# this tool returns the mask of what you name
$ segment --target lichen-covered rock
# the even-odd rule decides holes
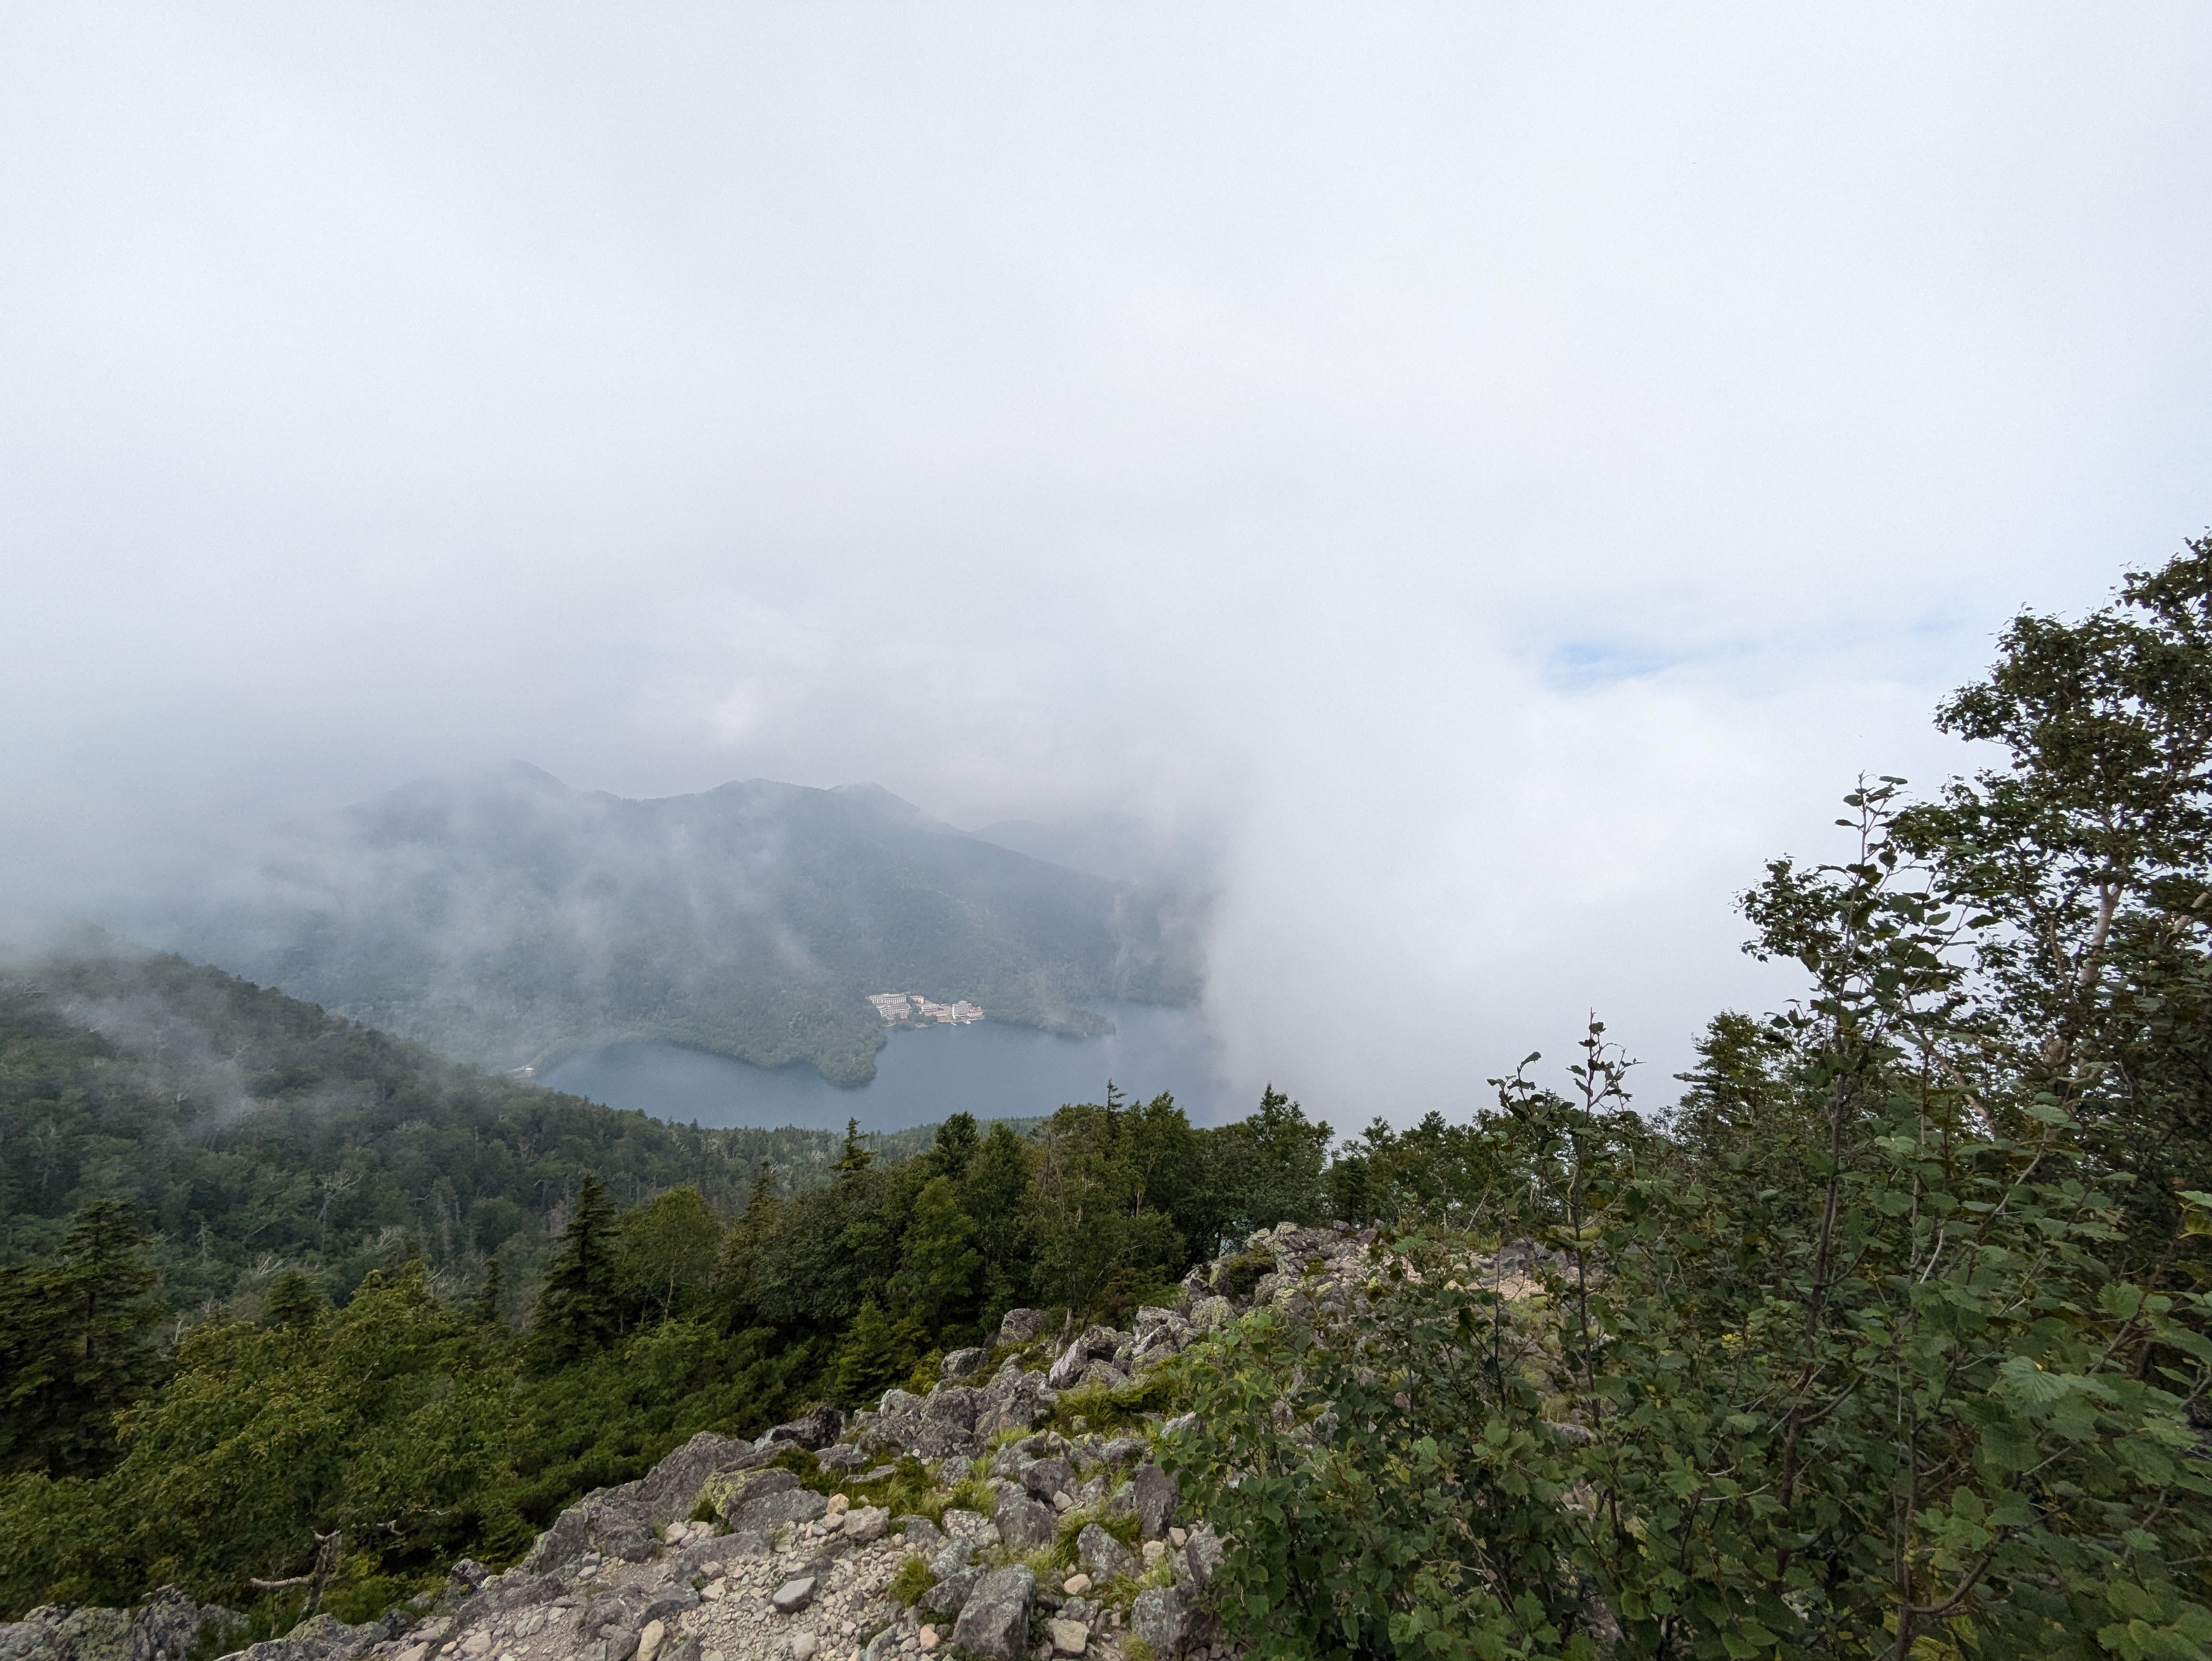
[[[798,1488],[801,1482],[795,1472],[779,1468],[751,1470],[711,1478],[703,1489],[702,1498],[726,1522],[745,1506],[763,1497]]]
[[[940,1376],[950,1382],[965,1379],[981,1371],[988,1361],[989,1350],[978,1347],[958,1348],[946,1355],[940,1367]]]
[[[1020,1661],[1027,1651],[1030,1616],[1036,1596],[1035,1577],[1026,1567],[1016,1566],[994,1571],[982,1578],[963,1606],[951,1635],[954,1650],[985,1661]]]
[[[1200,1299],[1194,1307],[1190,1319],[1194,1331],[1201,1334],[1211,1332],[1234,1318],[1234,1309],[1227,1297],[1214,1295]]]
[[[1152,1589],[1139,1594],[1131,1609],[1130,1626],[1133,1635],[1143,1640],[1163,1661],[1181,1652],[1185,1641],[1188,1622],[1188,1607],[1182,1593],[1174,1587]]]
[[[33,1609],[18,1622],[0,1624],[0,1661],[182,1661],[203,1640],[243,1626],[245,1617],[218,1605],[201,1605],[173,1585],[156,1591],[142,1604],[129,1609],[46,1606]]]
[[[1013,1346],[1030,1343],[1044,1335],[1057,1323],[1052,1312],[1032,1309],[1021,1308],[1008,1311],[1002,1319],[998,1340],[1002,1345]]]
[[[994,1518],[1007,1549],[1019,1554],[1051,1544],[1057,1532],[1057,1517],[1048,1502],[1016,1491],[1001,1497]]]
[[[1115,1579],[1133,1574],[1136,1567],[1135,1560],[1120,1542],[1102,1526],[1095,1523],[1085,1525],[1077,1536],[1076,1547],[1079,1561],[1096,1583],[1103,1584]]]

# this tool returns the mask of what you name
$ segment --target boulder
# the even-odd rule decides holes
[[[772,1451],[775,1445],[790,1443],[811,1451],[829,1446],[837,1440],[843,1428],[844,1416],[841,1410],[826,1405],[816,1407],[796,1421],[772,1427],[760,1439],[757,1446]]]
[[[1084,1388],[1117,1390],[1126,1387],[1128,1382],[1127,1376],[1107,1361],[1093,1360],[1082,1371],[1081,1384]]]
[[[1086,1572],[1090,1573],[1094,1582],[1102,1585],[1115,1579],[1133,1574],[1137,1562],[1122,1545],[1102,1526],[1095,1523],[1085,1525],[1079,1533],[1076,1542],[1078,1555]]]
[[[733,1530],[771,1530],[784,1524],[811,1522],[825,1515],[829,1505],[826,1497],[802,1489],[795,1488],[757,1497],[746,1502],[732,1518]]]
[[[1110,1359],[1127,1339],[1127,1335],[1110,1327],[1094,1325],[1085,1329],[1078,1342],[1081,1343],[1086,1354],[1095,1359]]]
[[[708,1479],[721,1473],[750,1468],[764,1461],[768,1455],[743,1440],[703,1431],[661,1460],[636,1486],[636,1499],[653,1522],[665,1523],[688,1518]]]
[[[1057,1323],[1052,1312],[1031,1309],[1014,1309],[1007,1311],[1001,1323],[999,1341],[1002,1345],[1012,1346],[1027,1344],[1045,1335]]]
[[[1009,1493],[1001,1499],[994,1516],[1004,1543],[1009,1550],[1021,1554],[1052,1543],[1057,1534],[1057,1518],[1048,1502],[1020,1493]]]
[[[963,1432],[972,1431],[986,1397],[983,1390],[967,1385],[943,1384],[932,1391],[924,1406],[922,1415],[925,1422],[953,1426]]]
[[[1027,1652],[1030,1616],[1036,1596],[1035,1577],[1026,1567],[1017,1566],[996,1570],[983,1577],[969,1597],[953,1629],[953,1649],[984,1661],[1022,1661]]]
[[[1196,1303],[1190,1318],[1193,1329],[1200,1334],[1210,1332],[1233,1319],[1235,1311],[1228,1299],[1218,1295],[1207,1297]]]
[[[1224,1557],[1224,1547],[1209,1524],[1200,1523],[1191,1529],[1182,1555],[1193,1583],[1202,1589],[1210,1584]]]
[[[923,1607],[935,1613],[951,1615],[958,1615],[983,1577],[983,1570],[978,1567],[963,1567],[939,1579],[923,1596],[921,1601]]]
[[[1164,1538],[1173,1515],[1177,1495],[1175,1482],[1157,1464],[1147,1463],[1133,1472],[1131,1481],[1133,1507],[1139,1519],[1143,1537],[1149,1541]]]
[[[767,1496],[799,1488],[801,1482],[795,1472],[778,1468],[750,1470],[710,1478],[700,1496],[712,1506],[726,1523],[750,1503]]]
[[[1091,1359],[1082,1339],[1079,1338],[1071,1342],[1054,1364],[1048,1375],[1048,1386],[1056,1391],[1072,1389],[1081,1378]]]
[[[1139,1594],[1131,1609],[1130,1629],[1133,1635],[1143,1640],[1163,1661],[1179,1653],[1185,1641],[1189,1623],[1188,1607],[1182,1592],[1174,1587],[1152,1589]]]
[[[821,1451],[817,1455],[817,1463],[822,1469],[833,1472],[848,1471],[866,1465],[869,1457],[854,1445],[840,1443]]]
[[[1089,1634],[1088,1628],[1083,1622],[1065,1619],[1052,1619],[1046,1622],[1046,1632],[1055,1657],[1082,1657],[1085,1652]]]
[[[1022,1469],[1018,1479],[1025,1489],[1048,1502],[1054,1494],[1063,1492],[1073,1493],[1077,1484],[1073,1467],[1065,1457],[1053,1457],[1035,1461]]]
[[[988,1363],[990,1351],[979,1347],[957,1349],[945,1356],[940,1369],[941,1377],[949,1381],[964,1379],[980,1372]]]

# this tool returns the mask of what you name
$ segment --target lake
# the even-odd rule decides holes
[[[1109,1079],[1126,1097],[1146,1098],[1169,1090],[1197,1124],[1241,1117],[1256,1104],[1258,1092],[1235,1092],[1222,1076],[1218,1044],[1200,1010],[1136,1004],[1100,1005],[1117,1030],[1101,1037],[1072,1038],[1002,1022],[894,1031],[878,1058],[878,1077],[857,1089],[832,1086],[809,1066],[769,1069],[683,1046],[660,1043],[625,1043],[578,1056],[547,1071],[540,1082],[623,1110],[641,1110],[657,1118],[711,1126],[842,1128],[854,1116],[865,1131],[884,1131],[935,1122],[963,1110],[982,1119],[1042,1116],[1068,1102],[1103,1100]]]

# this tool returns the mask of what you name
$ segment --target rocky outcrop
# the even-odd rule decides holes
[[[243,1624],[244,1616],[219,1606],[198,1604],[180,1589],[169,1585],[156,1591],[143,1604],[130,1609],[46,1606],[33,1609],[19,1621],[0,1624],[0,1661],[183,1661],[207,1638]]]
[[[635,1482],[593,1493],[562,1512],[516,1568],[495,1575],[472,1561],[454,1564],[445,1590],[369,1627],[348,1628],[325,1616],[241,1654],[236,1661],[892,1661],[947,1652],[1000,1661],[1079,1656],[1115,1661],[1139,1638],[1158,1659],[1232,1653],[1207,1613],[1224,1548],[1213,1530],[1192,1517],[1155,1451],[1182,1421],[1152,1416],[1108,1436],[1085,1430],[1093,1392],[1139,1379],[1241,1313],[1263,1302],[1295,1314],[1343,1296],[1368,1273],[1352,1238],[1288,1226],[1255,1234],[1231,1257],[1194,1272],[1168,1303],[1136,1311],[1128,1330],[1096,1324],[1072,1335],[1056,1313],[1010,1311],[994,1348],[955,1351],[927,1396],[892,1389],[866,1412],[817,1409],[751,1441],[702,1432]],[[213,1612],[156,1598],[140,1612],[41,1610],[0,1633],[0,1661],[180,1661]],[[894,1516],[879,1500],[909,1456],[940,1482],[919,1513]],[[924,1583],[910,1605],[892,1590],[901,1574]]]

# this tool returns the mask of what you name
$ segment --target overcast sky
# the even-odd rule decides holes
[[[2079,611],[2212,520],[2212,15],[2203,8],[1110,6],[104,7],[11,6],[0,19],[0,892],[15,918],[65,909],[157,858],[428,773],[526,757],[578,785],[659,795],[758,775],[820,785],[869,778],[961,824],[1113,806],[1216,834],[1228,851],[1212,999],[1236,1068],[1283,1081],[1337,1123],[1457,1105],[1531,1048],[1563,1056],[1591,1004],[1650,1062],[1654,1099],[1714,1007],[1788,993],[1742,960],[1729,902],[1773,852],[1827,853],[1833,801],[1862,768],[1932,782],[1960,764],[1926,721],[2018,605]]]

